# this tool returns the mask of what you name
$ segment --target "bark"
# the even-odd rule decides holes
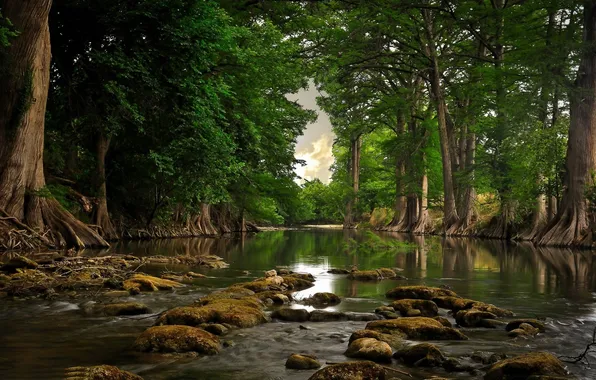
[[[451,138],[447,127],[446,114],[446,106],[441,84],[441,75],[436,48],[434,40],[433,22],[430,10],[424,9],[422,12],[425,23],[425,31],[427,39],[426,52],[432,64],[431,68],[432,72],[430,76],[431,95],[436,107],[442,160],[444,191],[444,205],[443,232],[450,235],[459,222],[459,218],[456,207],[453,181],[452,162],[450,144]]]
[[[210,209],[210,205],[206,203],[201,203],[200,208],[201,208],[201,212],[198,218],[197,224],[201,232],[206,235],[217,235],[218,233],[216,229],[213,225],[211,219]]]
[[[415,225],[412,229],[413,234],[423,234],[431,232],[432,226],[428,211],[428,179],[426,171],[426,160],[423,154],[423,174],[421,178],[421,194],[419,198],[418,217]]]
[[[52,0],[23,0],[19,1],[3,0],[0,5],[4,16],[10,19],[20,34],[6,51],[0,82],[2,93],[0,100],[0,209],[4,209],[7,214],[18,219],[38,231],[51,231],[57,243],[80,248],[87,246],[110,246],[101,236],[62,208],[58,202],[43,191],[45,184],[43,168],[44,122],[49,85],[50,67],[50,39],[48,23],[48,16]]]
[[[106,182],[105,159],[110,143],[110,138],[106,137],[104,133],[100,132],[97,138],[96,153],[96,172],[98,183],[97,201],[93,216],[93,223],[100,228],[99,229],[101,236],[108,240],[115,240],[119,237],[111,221],[108,210],[107,203],[107,189]]]
[[[353,193],[346,205],[346,212],[344,218],[343,228],[348,229],[357,228],[354,216],[354,209],[358,200],[359,183],[360,165],[360,158],[361,140],[360,135],[358,135],[351,139],[350,152],[350,177]]]
[[[404,217],[406,209],[406,198],[404,195],[404,183],[405,167],[404,160],[402,156],[403,152],[397,152],[396,155],[395,178],[396,184],[396,197],[394,207],[394,214],[390,223],[382,229],[384,230],[389,231],[397,231]],[[401,138],[405,132],[405,119],[402,112],[400,110],[397,117],[397,125],[395,131],[398,138]]]
[[[570,95],[570,124],[566,162],[566,175],[565,180],[566,186],[558,213],[548,226],[539,241],[538,245],[565,246],[592,246],[592,233],[588,200],[586,196],[586,190],[594,186],[592,175],[596,170],[596,55],[593,47],[596,42],[596,0],[584,1],[584,34],[583,38],[586,48],[583,54],[578,71],[575,88],[575,92]]]

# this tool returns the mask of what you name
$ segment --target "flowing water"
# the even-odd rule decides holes
[[[342,303],[328,310],[371,312],[386,301],[384,293],[394,286],[422,284],[433,286],[446,285],[462,296],[490,303],[512,310],[520,317],[547,318],[548,331],[534,338],[513,340],[502,330],[463,329],[471,340],[454,342],[436,342],[447,356],[461,357],[476,351],[504,352],[508,354],[545,350],[561,355],[578,355],[591,340],[596,321],[596,252],[555,249],[535,248],[530,245],[512,245],[497,241],[419,237],[412,239],[416,246],[386,249],[357,249],[345,245],[350,241],[363,241],[371,237],[361,232],[324,229],[309,229],[293,231],[274,231],[240,237],[162,240],[116,244],[108,251],[86,251],[85,255],[124,253],[138,255],[217,254],[231,265],[226,269],[211,270],[191,268],[208,276],[181,290],[129,297],[122,299],[146,303],[155,312],[191,303],[201,296],[234,283],[261,277],[264,270],[283,266],[295,271],[312,273],[316,278],[315,287],[298,293],[296,299],[317,292],[332,292],[342,297]],[[303,323],[308,329],[300,329],[298,323],[270,323],[253,328],[233,331],[223,339],[234,341],[234,346],[222,350],[218,356],[197,358],[134,353],[130,348],[136,336],[155,321],[150,317],[90,317],[82,312],[82,304],[94,299],[92,294],[87,299],[62,297],[52,301],[0,301],[0,379],[62,379],[65,367],[110,364],[140,374],[146,379],[228,379],[232,380],[291,379],[307,379],[315,371],[297,371],[284,369],[285,359],[292,353],[313,353],[323,362],[341,362],[348,359],[343,356],[350,333],[364,327],[366,322]],[[402,268],[407,280],[386,280],[371,283],[348,280],[345,275],[327,274],[329,268],[349,268],[354,265],[361,269],[374,269],[382,267]],[[580,379],[596,379],[596,370],[584,365],[569,365],[568,369]],[[429,371],[400,367],[420,379],[433,375],[453,377],[439,370]],[[410,239],[403,235],[381,234],[382,239]],[[164,267],[145,267],[145,271],[158,275]],[[455,377],[480,379],[482,375],[459,373]],[[188,267],[170,266],[167,271],[189,271]],[[587,356],[592,363],[596,363],[596,354]]]

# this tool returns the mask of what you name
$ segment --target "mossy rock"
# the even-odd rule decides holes
[[[431,318],[421,317],[413,317],[409,318],[402,318],[387,320],[374,321],[367,324],[366,329],[372,330],[387,334],[398,334],[406,336],[408,339],[421,340],[468,340],[467,336],[460,331],[453,328],[443,326],[440,322]]]
[[[95,313],[110,316],[137,315],[151,313],[150,309],[145,305],[141,303],[133,302],[124,302],[122,303],[116,303],[108,304],[94,305],[93,310]]]
[[[314,322],[326,322],[343,321],[348,320],[347,313],[335,311],[313,310],[310,314],[309,321]]]
[[[219,352],[220,346],[218,337],[204,330],[195,327],[174,325],[168,326],[157,326],[151,327],[143,332],[136,340],[133,346],[135,350],[143,352],[180,353],[195,352],[204,355],[214,355]]]
[[[271,316],[273,318],[285,321],[294,322],[304,322],[309,320],[310,314],[306,309],[298,309],[286,307],[282,307],[274,311]]]
[[[441,323],[443,326],[448,327],[452,327],[452,325],[450,321],[446,318],[441,316],[436,316],[432,318]]]
[[[137,289],[137,290],[144,291],[172,290],[172,289],[184,286],[184,285],[178,282],[166,279],[159,278],[152,276],[144,274],[134,274],[133,276],[123,282],[124,289],[129,291]]]
[[[256,293],[255,296],[259,299],[264,302],[268,299],[272,300],[274,304],[284,304],[288,303],[293,300],[292,293],[288,291],[266,291],[264,292]]]
[[[282,276],[283,280],[283,285],[289,289],[296,291],[304,290],[310,288],[314,286],[314,279],[311,274],[292,274],[287,276]],[[313,278],[312,281],[308,278]]]
[[[256,280],[254,281],[235,284],[234,286],[238,288],[244,288],[256,293],[271,291],[278,291],[282,290],[281,285],[277,285],[265,279],[260,280]]]
[[[241,287],[233,286],[222,290],[214,292],[206,296],[200,298],[196,303],[200,305],[205,305],[215,300],[226,299],[240,299],[246,297],[255,296],[255,292],[251,290]]]
[[[114,366],[106,365],[98,365],[100,366],[82,367],[71,367],[66,369],[65,374],[65,379],[68,380],[143,380],[143,378],[130,372],[122,370]]]
[[[457,297],[457,294],[451,290],[440,288],[424,286],[400,286],[389,290],[386,294],[386,298],[397,299],[418,299],[431,300],[434,298],[448,296]]]
[[[406,365],[421,367],[434,367],[441,366],[446,359],[437,346],[429,343],[423,343],[401,349],[394,354],[393,357],[402,360]]]
[[[497,317],[496,315],[488,312],[471,309],[461,310],[456,313],[455,317],[457,324],[463,327],[485,327],[489,328],[494,327],[485,321],[487,320],[496,319]]]
[[[312,305],[316,307],[323,307],[337,305],[341,303],[341,298],[333,293],[327,292],[320,292],[314,294],[308,298],[304,299],[302,302],[308,305]]]
[[[477,302],[477,301],[469,299],[462,298],[458,296],[441,296],[431,299],[440,308],[452,310],[455,313],[460,310],[468,309],[472,308],[473,304]]]
[[[351,358],[356,358],[370,360],[376,362],[386,363],[391,362],[392,350],[388,343],[372,338],[361,338],[353,341],[349,344],[348,348],[345,352],[344,355]]]
[[[213,323],[228,324],[236,327],[243,328],[253,327],[259,324],[267,322],[267,318],[261,310],[246,303],[242,300],[231,300],[220,300],[204,306],[198,307],[189,306],[185,307],[178,307],[165,312],[156,320],[156,325],[177,325],[198,326],[204,323]]]
[[[359,361],[355,362],[350,362],[331,365],[324,368],[318,371],[309,378],[309,380],[386,380],[390,378],[387,374],[384,367],[369,361]]]
[[[565,376],[567,373],[562,362],[550,353],[542,352],[537,352],[517,356],[513,358],[503,360],[496,363],[488,370],[484,377],[484,380],[527,380],[531,378],[536,378],[536,376]]]
[[[291,354],[288,358],[284,366],[289,369],[303,370],[318,369],[321,367],[321,363],[318,361],[316,357],[311,355],[305,354]]]
[[[234,298],[224,299],[226,298],[215,299],[205,298],[201,299],[201,306],[222,304],[230,306],[237,306],[248,307],[261,310],[260,309],[264,308],[264,305],[262,301],[254,296],[248,296],[240,298]]]
[[[327,273],[334,274],[347,274],[351,273],[351,270],[346,269],[334,268],[333,268],[329,270],[328,269]]]
[[[542,322],[538,320],[534,319],[518,319],[516,320],[511,321],[506,325],[505,330],[508,331],[508,332],[519,328],[521,324],[527,324],[532,326],[533,327],[538,329],[542,333],[546,331],[546,325]]]
[[[472,305],[472,309],[491,313],[495,315],[499,318],[506,318],[513,317],[515,314],[511,311],[506,309],[500,308],[494,305],[481,302],[477,302]]]
[[[386,268],[381,268],[374,270],[369,270],[359,271],[361,270],[352,271],[348,276],[349,279],[357,280],[362,281],[377,281],[385,279],[391,279],[396,277],[398,275],[392,269]]]
[[[385,334],[372,330],[368,330],[364,329],[362,330],[358,330],[351,334],[349,339],[349,343],[362,338],[373,338],[386,343],[394,348],[398,348],[402,347],[404,342],[404,338],[398,334]]]
[[[438,308],[436,304],[432,301],[428,300],[416,299],[401,299],[394,302],[390,305],[404,317],[416,316],[429,317],[434,317],[438,315]]]
[[[315,282],[316,279],[315,278],[312,274],[308,273],[300,273],[292,272],[281,276],[285,277],[284,278],[284,279],[289,277],[292,278],[297,278],[305,280],[311,282]]]
[[[539,329],[527,323],[521,323],[518,328],[512,330],[508,332],[508,336],[513,337],[529,337],[536,336],[540,331]]]
[[[215,335],[220,336],[227,334],[229,330],[228,329],[227,327],[221,324],[217,324],[215,323],[213,324],[201,324],[199,327],[204,330],[209,332]]]

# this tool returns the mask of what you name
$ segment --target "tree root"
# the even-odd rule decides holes
[[[558,358],[562,361],[568,363],[572,363],[585,362],[587,366],[590,364],[587,358],[587,354],[591,352],[593,347],[596,347],[596,326],[593,331],[592,337],[592,341],[587,345],[584,351],[580,354],[576,356],[559,356]]]

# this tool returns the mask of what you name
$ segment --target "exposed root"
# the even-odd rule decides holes
[[[572,205],[563,212],[558,214],[548,225],[544,233],[538,240],[537,245],[548,246],[559,246],[563,247],[576,246],[588,247],[592,246],[592,234],[585,211],[578,205]]]

